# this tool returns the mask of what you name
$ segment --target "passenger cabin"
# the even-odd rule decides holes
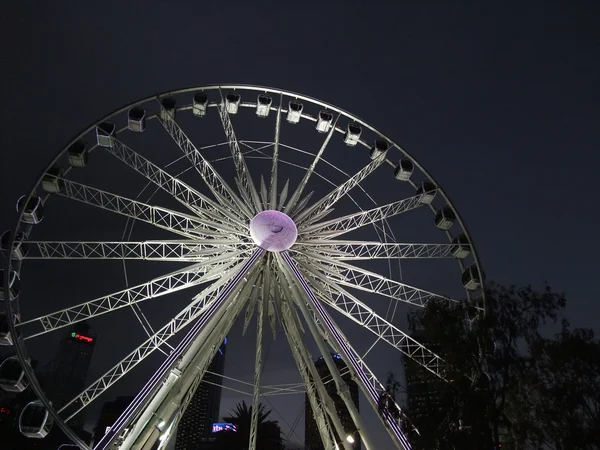
[[[25,239],[24,233],[18,232],[16,233],[15,238],[13,244],[12,252],[9,250],[11,230],[6,230],[0,238],[0,248],[4,257],[10,254],[10,259],[21,260],[27,255],[28,251],[28,244],[23,242]]]
[[[12,270],[9,275],[9,284],[8,289],[10,297],[10,300],[15,300],[19,296],[20,290],[20,280],[19,276],[16,271]],[[5,270],[0,268],[0,300],[5,301],[5,292],[4,288],[5,278]]]
[[[325,110],[320,110],[317,119],[316,130],[321,133],[326,133],[329,131],[333,118],[332,114]]]
[[[433,200],[437,192],[437,188],[432,182],[425,181],[421,183],[421,186],[417,190],[416,195],[421,195],[420,202],[424,204],[430,204]]]
[[[24,407],[19,418],[19,429],[22,434],[27,437],[40,439],[46,437],[53,425],[53,419],[41,401],[38,400],[31,402]]]
[[[287,116],[287,121],[290,123],[295,124],[300,121],[303,109],[303,104],[299,102],[295,101],[290,101],[289,104]]]
[[[476,266],[477,265],[472,265],[463,272],[462,277],[462,282],[464,287],[468,290],[476,290],[480,288],[482,284],[481,279],[480,273]]]
[[[229,114],[237,114],[241,100],[241,96],[238,94],[230,93],[226,95],[225,102],[226,109]]]
[[[113,139],[116,131],[116,127],[114,123],[104,122],[99,124],[96,128],[97,144],[100,146],[110,148],[114,146]]]
[[[207,95],[203,92],[198,92],[194,94],[193,101],[193,106],[192,111],[195,116],[200,117],[204,117],[206,114],[208,106],[208,99]]]
[[[63,172],[59,167],[54,166],[47,171],[42,178],[42,187],[44,191],[51,193],[56,193],[61,191],[64,187],[64,180],[61,179]]]
[[[87,147],[83,141],[78,141],[70,146],[67,152],[69,164],[73,167],[86,167],[88,160],[88,156]]]
[[[410,178],[414,170],[414,164],[408,159],[401,159],[396,166],[394,171],[394,175],[397,180],[404,181],[408,181]]]
[[[370,153],[370,158],[373,160],[377,159],[381,157],[384,157],[387,152],[389,148],[389,144],[386,141],[379,139],[377,140],[376,140],[371,148]]]
[[[436,212],[435,221],[436,227],[442,230],[449,230],[452,226],[456,220],[456,216],[450,205],[446,205],[440,209]]]
[[[128,130],[135,132],[144,132],[146,125],[146,111],[139,107],[133,107],[128,112]]]
[[[176,111],[176,100],[172,97],[166,97],[161,100],[161,105],[160,116],[161,120],[166,121],[173,119],[175,119]]]
[[[44,216],[44,208],[42,200],[40,197],[36,196],[31,197],[25,206],[26,196],[21,196],[17,202],[17,211],[19,212],[23,211],[22,219],[21,220],[26,223],[34,225],[40,223]]]
[[[455,237],[452,241],[452,253],[455,258],[462,259],[466,257],[470,254],[470,245],[468,240],[465,234],[461,232],[461,234]]]
[[[8,392],[23,392],[29,384],[25,373],[17,356],[12,356],[5,359],[0,365],[0,388]]]
[[[353,123],[348,123],[344,139],[344,143],[349,146],[355,146],[359,141],[362,131],[361,127],[357,124]]]
[[[262,95],[258,95],[257,101],[256,114],[259,118],[264,118],[268,117],[272,103],[272,98],[268,96]]]
[[[0,346],[10,346],[14,345],[14,341],[13,337],[10,332],[10,329],[8,317],[4,311],[0,315]],[[18,314],[13,314],[13,320],[16,325],[20,320]],[[17,329],[17,339],[20,334]]]
[[[26,196],[21,196],[17,202],[17,212],[23,212],[22,218],[21,220],[26,223],[34,225],[40,223],[44,216],[44,208],[43,203],[41,198],[37,196],[32,196],[25,206]]]

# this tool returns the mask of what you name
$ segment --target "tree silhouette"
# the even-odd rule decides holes
[[[224,431],[217,433],[216,437],[215,446],[217,450],[248,450],[253,405],[248,407],[244,401],[238,403],[229,416],[222,418],[225,422],[234,424],[236,427],[236,431]],[[284,447],[280,428],[277,421],[271,420],[267,420],[272,410],[265,410],[264,404],[259,404],[257,432],[257,449],[264,450],[282,450]]]
[[[409,410],[408,415],[421,434],[414,443],[414,449],[492,449],[503,443],[503,448],[524,449],[553,448],[557,450],[577,449],[588,450],[600,448],[600,345],[590,330],[570,330],[567,320],[559,320],[567,300],[563,295],[553,292],[547,284],[541,291],[525,288],[506,287],[492,284],[486,288],[486,315],[475,320],[472,306],[466,303],[452,305],[442,302],[430,302],[425,309],[409,317],[410,329],[424,333],[427,342],[436,344],[436,351],[446,362],[446,381],[435,386],[439,400],[429,413],[413,419]],[[562,332],[553,338],[544,337],[547,325],[562,325]]]

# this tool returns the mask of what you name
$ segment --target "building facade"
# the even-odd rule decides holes
[[[134,399],[134,396],[119,396],[113,401],[104,403],[96,424],[93,431],[93,435],[92,446],[97,444],[102,438],[108,430],[116,421]]]
[[[45,367],[41,382],[44,390],[56,409],[60,409],[84,390],[86,386],[85,382],[95,347],[97,335],[90,333],[90,327],[84,321],[74,325],[64,336],[59,345],[55,358]],[[76,426],[83,426],[83,412],[78,414],[69,424]],[[70,412],[71,407],[74,411],[80,407],[76,402],[64,412]]]
[[[337,389],[329,370],[323,358],[322,356],[315,362],[315,366],[319,375],[323,381],[327,392],[334,402],[335,408],[346,433],[355,440],[351,445],[354,449],[361,450],[361,445],[360,438],[355,425],[345,404],[341,397],[337,393]],[[312,410],[308,397],[306,395],[305,402],[305,444],[307,450],[324,450],[324,448]],[[359,406],[359,392],[357,383],[352,379],[347,366],[341,358],[340,355],[332,354],[333,360],[349,388],[352,399],[358,410]]]
[[[212,428],[213,423],[219,422],[221,395],[227,342],[226,338],[210,363],[203,380],[198,387],[179,422],[177,429],[175,450],[197,450],[210,448],[213,441]]]

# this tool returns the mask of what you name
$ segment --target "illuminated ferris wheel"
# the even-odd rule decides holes
[[[0,365],[0,384],[7,390],[22,391],[30,386],[39,399],[26,405],[19,420],[22,434],[41,439],[57,424],[80,448],[89,448],[69,427],[74,419],[139,365],[158,355],[151,375],[138,383],[135,399],[94,448],[147,449],[165,446],[220,345],[239,317],[244,330],[256,323],[256,352],[251,396],[255,405],[268,391],[262,383],[265,340],[279,328],[288,344],[326,449],[353,447],[312,360],[322,356],[366,450],[375,450],[373,435],[353,402],[331,352],[342,358],[368,404],[399,449],[410,449],[400,407],[380,408],[383,386],[369,359],[374,347],[409,358],[440,378],[444,378],[443,360],[401,328],[398,312],[422,308],[430,301],[471,301],[478,311],[483,311],[482,273],[472,241],[454,206],[434,179],[399,145],[360,119],[336,107],[299,94],[257,86],[227,85],[179,90],[140,100],[99,120],[76,137],[51,161],[30,193],[18,200],[19,218],[14,230],[1,237],[7,263],[2,275],[4,311],[0,325],[0,344],[14,348],[14,354]],[[42,387],[30,364],[33,348],[43,349],[54,334],[83,321],[90,324],[120,315],[145,336],[139,343],[122,343],[131,347],[72,399],[57,403]],[[64,304],[32,298],[38,272],[57,283],[42,287],[48,293],[69,288],[62,264],[75,264],[71,284],[80,286],[77,295],[58,295]],[[258,409],[254,407],[248,449],[256,450]],[[358,328],[364,337],[354,341],[349,326]],[[154,320],[146,310],[153,304],[159,307]],[[117,270],[99,269],[99,264],[114,264]],[[78,281],[91,273],[90,283]],[[74,333],[74,339],[93,339]]]

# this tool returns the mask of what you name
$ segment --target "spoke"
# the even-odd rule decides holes
[[[305,173],[302,180],[293,194],[285,208],[288,215],[294,214],[297,210],[301,210],[301,208],[296,208],[298,200],[299,200],[308,182],[323,154],[332,136],[336,130],[336,125],[340,115],[338,114],[330,128],[330,129],[323,143],[311,164]]]
[[[300,226],[306,226],[321,217],[329,211],[332,206],[352,189],[361,183],[365,178],[376,170],[385,160],[385,154],[381,154],[380,156],[372,161],[348,180],[339,186],[326,196],[316,203],[296,216],[292,216]]]
[[[280,102],[277,113],[276,119],[275,130],[275,134],[272,165],[271,172],[269,190],[269,203],[268,208],[273,210],[277,208],[277,187],[279,144],[280,136],[281,114],[281,104],[283,100],[283,96],[280,96]]]
[[[115,138],[112,138],[113,146],[104,148],[110,153],[142,175],[150,181],[171,195],[178,201],[195,213],[208,220],[212,219],[225,223],[232,221],[239,225],[245,226],[236,215],[223,208],[194,189],[185,183],[174,177]]]
[[[357,407],[350,395],[347,384],[342,378],[339,369],[333,360],[329,349],[323,336],[328,336],[322,326],[330,327],[323,319],[328,320],[324,312],[319,314],[319,320],[313,320],[313,316],[310,311],[312,304],[319,302],[308,286],[308,282],[304,278],[288,252],[285,251],[277,254],[279,264],[280,268],[287,278],[290,289],[296,292],[294,299],[295,303],[302,313],[309,329],[317,345],[325,363],[334,381],[336,388],[338,394],[343,401],[361,438],[366,450],[374,450],[375,448],[371,433],[364,423],[363,419],[360,415]]]
[[[338,241],[334,240],[312,241],[313,240],[296,244],[299,248],[319,253],[337,260],[360,260],[383,259],[419,259],[456,258],[453,254],[456,245],[452,244],[389,243],[352,241]]]
[[[257,327],[256,348],[255,365],[252,409],[249,442],[249,450],[256,450],[256,445],[258,429],[259,408],[260,388],[260,383],[263,366],[263,355],[262,357],[263,344],[264,303],[268,301],[268,297],[264,292],[270,288],[263,284],[262,289],[262,299],[259,300],[257,304]]]
[[[299,259],[299,264],[307,271],[320,278],[324,276],[339,284],[367,292],[377,294],[416,306],[425,307],[428,302],[432,300],[440,300],[451,303],[455,303],[458,301],[393,280],[387,278],[379,274],[339,261],[335,261],[329,258],[314,254],[310,261],[306,258]],[[322,261],[322,264],[315,261],[315,259]]]
[[[284,283],[280,285],[287,298],[282,304],[282,323],[284,327],[290,348],[303,382],[323,443],[330,442],[330,436],[334,438],[331,442],[336,442],[330,422],[331,421],[345,450],[352,450],[351,446],[347,443],[344,428],[339,418],[335,405],[324,386],[326,383],[317,371],[310,355],[307,350],[300,333],[300,320],[297,314],[292,312],[293,298],[288,286]]]
[[[248,254],[247,252],[238,251],[224,254],[209,261],[196,264],[184,269],[154,279],[148,282],[49,314],[18,323],[19,327],[29,324],[33,324],[42,329],[36,333],[27,335],[26,339],[28,339],[86,320],[153,298],[169,294],[180,290],[189,288],[221,277],[221,272]]]
[[[260,272],[256,266],[251,271],[245,282],[228,301],[232,306],[225,309],[221,316],[215,315],[190,345],[177,364],[175,368],[177,375],[172,386],[162,386],[152,400],[159,407],[152,407],[152,404],[145,408],[143,415],[136,421],[132,431],[133,435],[139,432],[137,439],[129,439],[130,446],[125,445],[123,450],[130,449],[147,448],[158,440],[161,433],[157,433],[156,429],[165,417],[171,417],[169,427],[174,430],[193,398],[204,377],[216,353],[226,337],[240,313],[248,296],[255,285],[256,275]],[[170,437],[175,433],[171,432]]]
[[[225,101],[221,92],[221,102],[218,107],[219,115],[226,137],[227,137],[234,164],[236,168],[237,177],[241,185],[241,194],[247,201],[252,203],[256,212],[262,209],[258,193],[254,185],[243,155],[240,149],[238,141],[228,112],[226,108]]]
[[[304,300],[298,301],[298,305],[302,308],[308,307],[324,326],[330,343],[344,356],[344,360],[354,371],[356,380],[366,396],[374,410],[382,420],[397,445],[406,450],[412,448],[399,425],[389,413],[380,414],[377,405],[379,393],[373,385],[377,379],[373,376],[371,380],[365,370],[366,366],[358,355],[351,348],[348,340],[341,332],[319,301],[313,291],[288,252],[282,252],[281,256],[308,299],[308,304],[304,304]],[[371,442],[362,435],[363,430],[361,426],[360,433],[368,450]],[[312,319],[306,311],[307,321]],[[360,417],[355,423],[360,424]]]
[[[441,358],[404,332],[380,316],[373,310],[342,288],[323,277],[317,281],[313,279],[311,283],[320,289],[315,289],[316,295],[324,302],[347,317],[375,334],[379,339],[383,340],[443,380],[445,375],[444,362]]]
[[[239,198],[208,161],[204,158],[200,152],[179,126],[174,118],[164,110],[161,104],[161,110],[164,114],[159,115],[158,119],[165,129],[182,151],[198,172],[209,188],[215,197],[224,207],[229,208],[234,212],[239,211],[243,212],[247,218],[252,218],[253,214],[250,210]]]
[[[223,273],[223,277],[208,287],[201,293],[195,297],[192,303],[187,306],[165,325],[94,382],[77,396],[63,407],[61,411],[66,410],[75,415],[120,379],[153,352],[158,349],[177,333],[203,314],[213,303],[226,284],[235,274],[242,265],[242,262],[235,267]],[[76,405],[77,411],[71,411],[71,405]]]
[[[400,200],[389,204],[366,211],[363,211],[309,226],[301,227],[299,233],[302,237],[327,238],[331,238],[357,229],[364,226],[390,218],[394,216],[419,207],[423,205],[420,195]]]
[[[201,219],[164,208],[150,205],[65,179],[61,179],[64,188],[56,193],[68,198],[113,212],[154,225],[160,228],[188,237],[206,238],[214,235],[221,236],[223,233],[207,230]]]
[[[206,240],[168,241],[108,242],[86,241],[82,242],[68,241],[26,241],[22,243],[28,245],[28,254],[22,259],[127,259],[190,262],[200,262],[219,255],[226,251],[250,249],[249,243],[224,239],[208,239]]]
[[[243,280],[247,280],[246,276],[252,270],[264,251],[259,248],[254,251],[250,257],[243,262],[241,267],[225,286],[205,313],[192,327],[169,356],[140,391],[132,402],[113,425],[111,429],[101,440],[99,448],[105,449],[109,443],[119,436],[124,427],[132,422],[132,420],[143,407],[152,399],[157,399],[157,395],[165,396],[181,373],[176,367],[182,360],[182,356],[193,342],[202,342],[196,338],[204,332],[206,325],[215,315],[220,313],[224,305]],[[138,420],[128,434],[122,448],[130,449],[132,442],[136,440],[141,431],[140,427],[146,426],[146,421]],[[163,383],[166,376],[168,383]],[[237,303],[244,305],[241,301]],[[149,412],[145,410],[144,415]]]

